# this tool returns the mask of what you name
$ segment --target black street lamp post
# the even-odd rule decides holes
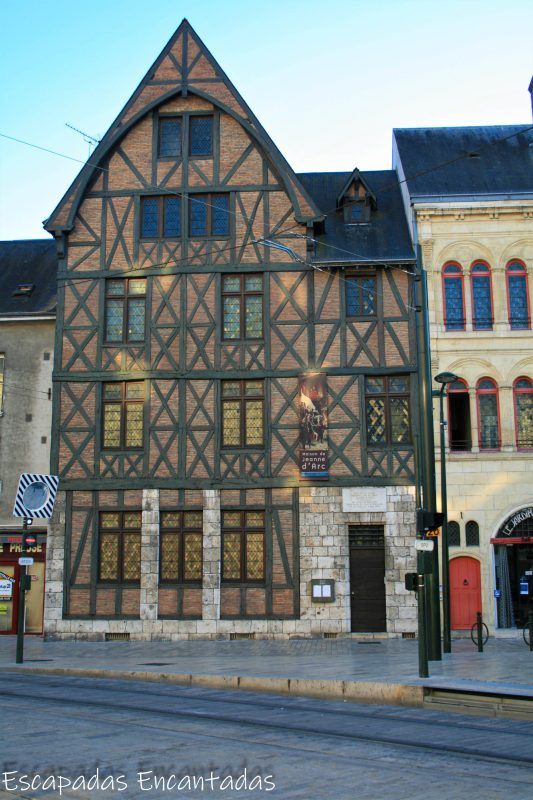
[[[442,575],[443,597],[443,652],[451,653],[450,606],[449,549],[447,511],[447,490],[445,456],[445,436],[446,422],[444,418],[444,398],[447,386],[457,380],[457,376],[450,372],[444,372],[435,376],[434,380],[441,385],[439,393],[440,407],[440,444],[441,466],[441,511],[443,515],[442,530]]]

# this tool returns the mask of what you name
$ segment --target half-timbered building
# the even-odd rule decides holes
[[[355,631],[399,635],[415,631],[416,611],[403,585],[403,572],[414,565],[414,470],[416,349],[411,291],[414,257],[394,171],[296,174],[188,23],[184,20],[44,226],[57,241],[59,264],[52,470],[60,475],[62,490],[49,537],[46,630],[50,637],[147,638],[333,635]]]

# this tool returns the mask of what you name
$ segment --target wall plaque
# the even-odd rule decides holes
[[[357,512],[386,512],[386,487],[351,487],[342,489],[342,509],[344,513]]]

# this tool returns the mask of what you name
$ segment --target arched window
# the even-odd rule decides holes
[[[521,377],[516,380],[513,385],[514,397],[516,439],[517,449],[533,449],[533,383],[528,377]]]
[[[499,424],[498,391],[496,383],[492,379],[484,378],[477,383],[477,399],[479,434],[479,446],[481,450],[495,450],[500,447]]]
[[[508,299],[508,309],[509,321],[511,329],[530,329],[530,324],[528,288],[527,274],[525,266],[519,262],[510,262],[506,267]]]
[[[448,386],[448,403],[449,445],[451,450],[458,451],[470,451],[472,446],[471,433],[470,407],[468,389],[466,383],[460,379]]]
[[[472,265],[471,270],[471,282],[473,326],[474,330],[492,330],[493,324],[493,313],[492,298],[491,275],[489,267],[485,263],[477,262]]]
[[[454,547],[460,547],[460,528],[459,524],[455,521],[449,521],[447,527],[448,545]]]
[[[465,531],[465,538],[466,546],[479,546],[479,526],[477,522],[473,521],[466,522]]]
[[[465,330],[465,317],[462,268],[457,264],[454,263],[445,265],[443,272],[444,315],[446,330]]]

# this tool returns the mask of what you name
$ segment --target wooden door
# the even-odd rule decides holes
[[[450,560],[450,591],[451,613],[451,629],[462,630],[470,629],[476,621],[476,615],[478,611],[482,611],[481,598],[480,563],[474,558],[461,556]]]
[[[351,632],[386,632],[385,566],[384,539],[383,527],[370,528],[366,527],[350,526],[350,584],[351,606]]]

